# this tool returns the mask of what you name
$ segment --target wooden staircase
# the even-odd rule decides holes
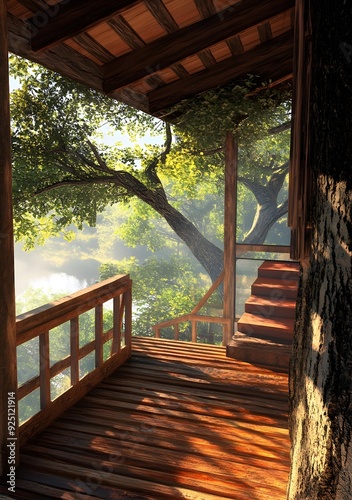
[[[251,287],[251,295],[245,304],[245,311],[238,323],[236,334],[227,347],[227,356],[253,364],[270,368],[276,371],[286,372],[288,371],[293,335],[299,275],[299,264],[294,262],[280,262],[266,261],[258,268],[258,277]]]

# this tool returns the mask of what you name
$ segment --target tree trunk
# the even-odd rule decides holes
[[[350,119],[352,112],[352,59],[343,52],[348,42],[352,43],[352,4],[343,0],[311,0],[306,2],[306,26],[312,25],[312,78],[310,90],[309,157],[309,166],[312,170],[314,195],[312,254],[303,263],[294,342],[290,371],[290,429],[292,444],[292,464],[288,493],[288,499],[329,499],[347,500],[352,498],[352,244],[352,137]]]
[[[163,216],[166,221],[173,230],[181,239],[191,251],[195,257],[208,273],[213,282],[216,280],[223,270],[223,251],[203,236],[193,224],[177,210],[166,202],[165,205],[157,210],[159,214]]]
[[[256,199],[257,203],[256,213],[250,230],[243,240],[243,243],[250,244],[263,244],[269,231],[275,222],[286,214],[288,209],[288,200],[278,206],[278,197],[288,171],[289,161],[280,167],[280,169],[274,172],[266,185],[261,184],[257,182],[244,177],[239,177],[239,181],[252,191]]]
[[[256,212],[251,229],[250,230],[244,239],[242,243],[251,244],[262,244],[265,240],[269,231],[276,221],[283,217],[287,213],[288,205],[287,201],[283,204],[278,207],[275,199],[270,203],[262,204],[258,204]]]
[[[114,183],[127,189],[130,195],[136,196],[154,209],[158,213],[162,216],[172,229],[188,247],[195,257],[208,273],[214,283],[223,270],[223,251],[203,236],[197,228],[180,212],[171,205],[169,203],[163,188],[155,174],[155,189],[149,189],[142,183],[132,175],[126,172],[113,172],[113,178]]]

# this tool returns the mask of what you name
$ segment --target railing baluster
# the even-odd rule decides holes
[[[174,338],[175,340],[179,340],[179,323],[175,323],[174,328]]]
[[[80,318],[76,317],[70,320],[70,343],[71,365],[71,385],[73,386],[78,383],[79,379],[79,319]]]
[[[17,317],[17,334],[16,345],[20,346],[39,336],[39,375],[23,384],[20,391],[21,399],[39,388],[40,392],[40,411],[20,425],[19,432],[19,440],[22,445],[35,434],[43,429],[66,409],[77,401],[101,380],[126,361],[131,355],[132,306],[131,281],[128,275],[119,275],[58,300],[53,303],[44,305]],[[53,329],[70,321],[70,355],[56,362],[50,367],[49,332]],[[83,346],[79,347],[79,315],[95,310],[95,339]],[[71,372],[71,387],[52,401],[51,396],[51,379],[69,368]],[[104,332],[103,317],[103,304],[114,298],[115,310],[113,331]],[[96,367],[80,379],[80,360],[95,350]],[[104,362],[104,346],[112,337],[118,351]],[[121,347],[122,322],[125,321],[125,329],[126,345]]]
[[[42,410],[49,404],[51,400],[50,381],[50,363],[49,340],[49,333],[50,332],[46,331],[39,336],[39,353],[40,375],[40,406]]]
[[[100,304],[95,307],[95,365],[96,368],[102,366],[103,362],[103,306],[104,305]]]
[[[132,289],[130,288],[123,294],[125,307],[125,342],[127,349],[131,350],[132,338]]]
[[[122,302],[122,297],[118,296],[113,299],[113,337],[111,349],[111,355],[118,352],[121,348],[121,330],[122,320],[121,316],[123,307]]]
[[[195,343],[197,342],[197,324],[195,320],[193,320],[191,321],[192,329],[192,342]]]

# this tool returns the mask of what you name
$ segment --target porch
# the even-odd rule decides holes
[[[287,375],[256,367],[246,363],[226,358],[226,347],[149,338],[132,337],[132,357],[54,422],[43,432],[27,442],[21,450],[19,467],[16,472],[16,492],[11,498],[43,500],[48,498],[81,499],[149,499],[164,498],[211,499],[230,498],[238,500],[284,499],[289,469],[289,443],[287,427]],[[2,485],[0,492],[7,495],[7,487]]]

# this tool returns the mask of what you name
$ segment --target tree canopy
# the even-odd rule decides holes
[[[226,130],[233,130],[238,141],[241,167],[240,181],[252,192],[256,200],[256,211],[253,227],[243,238],[264,240],[272,224],[286,213],[287,207],[285,200],[279,201],[279,193],[287,175],[289,132],[270,133],[290,120],[289,92],[278,92],[271,90],[252,92],[250,79],[241,86],[229,87],[209,92],[189,103],[181,115],[178,109],[173,110],[174,117],[180,114],[172,128],[150,117],[69,81],[47,70],[13,57],[11,67],[20,84],[12,93],[12,119],[14,180],[15,238],[24,240],[29,247],[41,242],[47,237],[64,232],[67,238],[73,237],[69,229],[72,224],[80,228],[85,224],[94,225],[100,212],[106,207],[118,203],[131,204],[134,224],[127,223],[121,230],[130,242],[145,241],[152,250],[157,241],[150,234],[156,226],[151,213],[165,221],[164,231],[167,235],[169,230],[186,245],[214,281],[220,273],[223,265],[222,238],[222,208],[218,196],[223,190],[224,139]],[[129,133],[135,141],[128,145],[103,141],[102,136],[108,128],[115,133]],[[142,146],[137,138],[146,133],[159,134],[165,134],[164,144]]]

